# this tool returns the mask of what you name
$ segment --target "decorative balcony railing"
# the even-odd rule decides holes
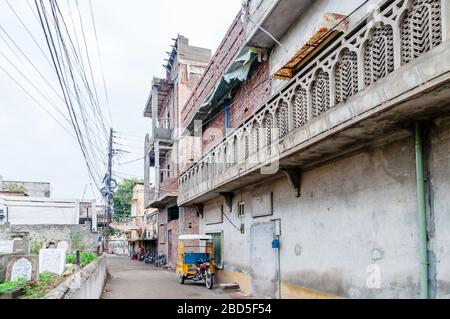
[[[443,21],[447,24],[448,6],[447,0],[388,0],[371,13],[360,23],[355,25],[312,61],[282,89],[257,110],[251,118],[238,127],[221,142],[202,157],[199,161],[179,177],[180,196],[177,203],[183,204],[200,194],[213,189],[225,181],[237,178],[246,171],[268,161],[276,155],[286,151],[285,138],[291,132],[298,134],[299,130],[332,110],[339,105],[344,105],[355,94],[368,89],[378,81],[431,50],[443,42],[443,28],[448,29],[447,25],[443,26]]]

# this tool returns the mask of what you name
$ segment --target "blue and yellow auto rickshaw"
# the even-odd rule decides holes
[[[207,288],[211,290],[213,283],[214,269],[215,271],[214,262],[212,236],[206,235],[181,235],[178,239],[178,253],[176,274],[179,278],[180,284],[184,284],[185,280],[204,281]]]

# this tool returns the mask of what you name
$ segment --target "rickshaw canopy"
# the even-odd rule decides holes
[[[189,235],[180,235],[178,239],[179,240],[183,241],[184,240],[203,240],[208,241],[206,240],[210,240],[214,239],[211,237],[213,236],[207,235],[191,234]]]

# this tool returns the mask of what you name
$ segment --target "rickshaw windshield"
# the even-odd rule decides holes
[[[213,258],[212,248],[212,238],[209,236],[180,236],[179,241],[179,255],[182,259],[184,264],[190,264],[192,265],[198,263],[199,261],[208,262]]]

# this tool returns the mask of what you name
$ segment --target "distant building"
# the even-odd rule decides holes
[[[152,224],[153,219],[151,217],[155,215],[156,209],[145,209],[144,202],[144,183],[139,183],[134,186],[133,191],[133,195],[131,203],[131,218],[132,220],[127,229],[129,248],[129,252],[130,256],[143,254],[148,251],[156,252],[156,218]]]
[[[79,224],[79,201],[73,200],[69,200],[51,199],[43,197],[30,197],[18,196],[0,195],[0,212],[2,223],[7,223],[13,225],[75,225]]]
[[[18,181],[8,181],[4,180],[0,174],[0,194],[6,195],[21,196],[40,197],[44,197],[49,198],[51,194],[50,189],[50,183],[46,182],[40,182]]]
[[[190,45],[188,39],[179,35],[175,41],[165,68],[167,76],[163,79],[153,77],[149,97],[144,110],[144,117],[151,118],[152,136],[147,135],[145,145],[145,169],[144,173],[145,195],[145,207],[159,209],[156,216],[158,228],[158,253],[166,255],[168,264],[174,266],[176,262],[176,254],[178,235],[185,233],[198,233],[198,213],[193,207],[179,207],[176,202],[179,194],[178,183],[179,173],[185,169],[178,164],[183,155],[189,156],[187,151],[192,145],[192,139],[188,137],[183,139],[179,130],[184,120],[182,112],[183,108],[208,67],[211,57],[211,50]],[[154,188],[150,183],[150,169],[155,170],[155,177]]]
[[[104,228],[107,223],[107,218],[106,213],[107,205],[98,205],[93,201],[84,201],[80,203],[79,224],[92,224],[95,219],[97,220],[97,228]],[[95,212],[97,214],[94,214],[94,210]]]

